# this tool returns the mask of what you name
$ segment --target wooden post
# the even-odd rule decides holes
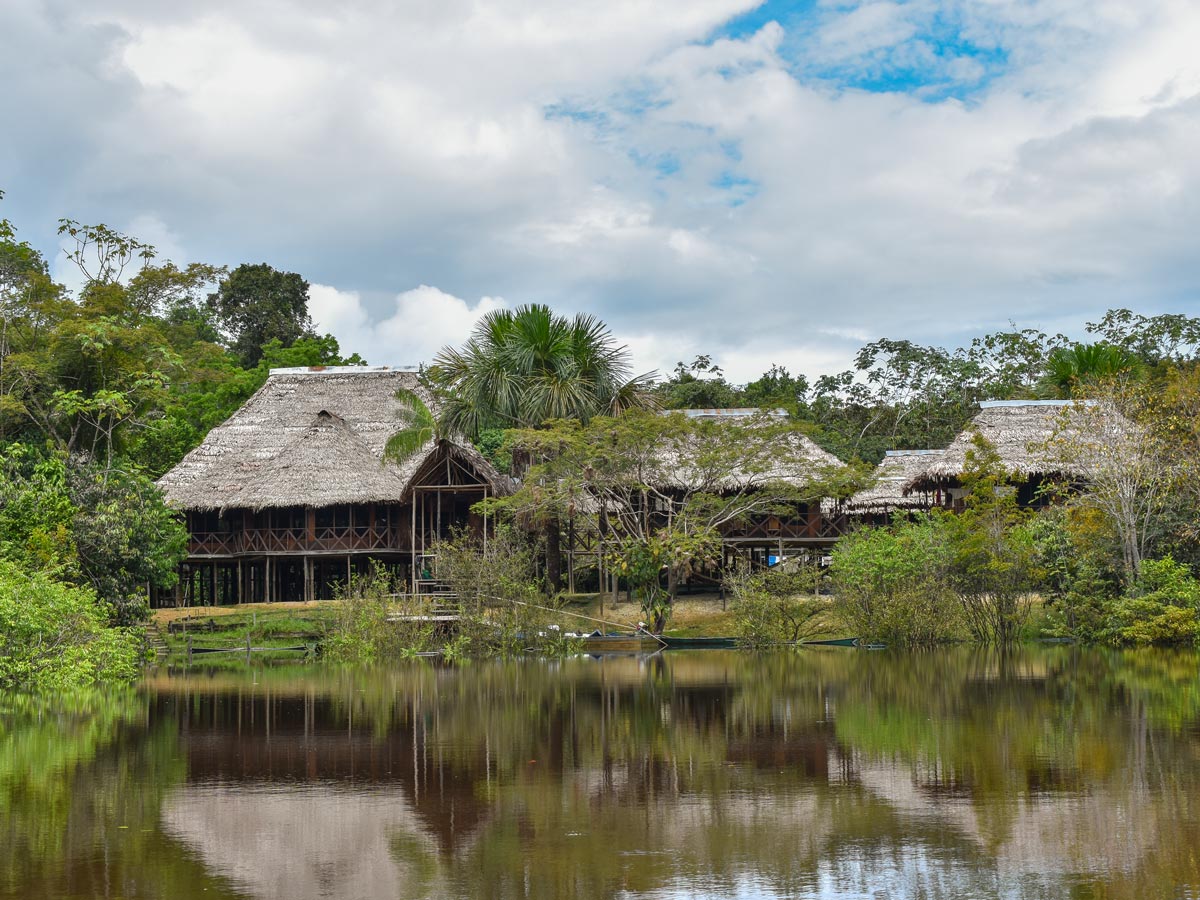
[[[606,573],[603,554],[603,539],[601,535],[597,535],[597,552],[599,608],[599,615],[602,619],[604,615],[604,608],[606,581],[605,582]]]
[[[417,493],[414,488],[411,500],[412,504],[411,515],[410,548],[410,576],[412,589],[412,593],[415,595],[417,591],[417,582],[416,533],[417,524],[416,511]]]
[[[574,517],[572,514],[568,521],[568,552],[567,556],[568,574],[568,592],[573,595],[576,593],[575,570],[574,562],[575,554],[575,540]]]
[[[244,573],[242,560],[239,558],[237,562],[237,603],[241,604],[245,602],[244,595]]]
[[[272,599],[271,580],[271,557],[266,555],[265,560],[264,591],[264,602],[270,603]]]

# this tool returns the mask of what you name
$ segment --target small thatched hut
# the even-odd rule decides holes
[[[875,483],[870,487],[851,496],[844,504],[844,508],[851,516],[884,525],[896,511],[926,510],[940,503],[940,493],[936,490],[916,489],[906,492],[906,485],[918,478],[944,455],[945,450],[888,450],[875,472]]]
[[[486,531],[486,524],[469,511],[483,497],[507,492],[511,485],[472,447],[464,442],[431,441],[401,464],[384,460],[386,442],[401,426],[400,388],[424,396],[415,371],[382,367],[323,367],[272,370],[264,386],[158,482],[169,504],[185,513],[190,534],[189,555],[175,602],[201,603],[313,599],[330,596],[336,585],[375,561],[405,576],[418,588],[434,543],[458,525]]]
[[[902,489],[909,494],[942,492],[942,503],[953,506],[962,498],[961,477],[966,469],[966,454],[973,450],[975,436],[980,435],[994,446],[1003,466],[1010,474],[1017,488],[1019,502],[1026,506],[1041,503],[1040,487],[1048,481],[1076,481],[1086,478],[1086,471],[1060,450],[1064,444],[1086,437],[1085,432],[1095,426],[1095,405],[1092,401],[1016,400],[981,402],[979,413],[938,458],[906,481]]]
[[[832,471],[844,468],[844,463],[820,447],[808,436],[792,428],[764,442],[748,440],[740,464],[720,473],[696,469],[685,460],[689,454],[669,449],[663,453],[663,488],[677,492],[698,490],[717,494],[752,491],[773,483],[783,483],[802,490]],[[847,520],[841,509],[823,510],[819,497],[803,504],[791,515],[757,515],[731,523],[721,531],[727,554],[740,554],[766,565],[796,549],[827,549],[846,532]],[[731,408],[727,409],[687,409],[678,412],[695,421],[754,427],[786,424],[788,416],[785,410],[764,410],[756,408]]]

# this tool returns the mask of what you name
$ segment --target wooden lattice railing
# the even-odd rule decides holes
[[[255,529],[227,532],[195,532],[190,535],[189,553],[194,556],[225,556],[246,553],[358,552],[407,549],[407,542],[403,541],[399,528],[383,525],[356,525],[352,527],[321,526],[311,532],[305,527]]]

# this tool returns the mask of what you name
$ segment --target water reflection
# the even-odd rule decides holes
[[[419,662],[355,674],[310,668],[239,673],[162,673],[102,712],[11,709],[0,715],[0,824],[8,853],[0,887],[12,896],[87,897],[735,897],[1184,897],[1200,890],[1200,685],[1197,655],[1154,652],[1119,654],[1053,648],[1002,655],[970,650],[901,655],[835,649],[762,655],[704,652],[552,663],[532,660],[451,667]]]

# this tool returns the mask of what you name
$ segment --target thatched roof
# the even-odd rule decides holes
[[[844,467],[844,463],[797,430],[790,430],[775,443],[757,448],[747,447],[746,465],[742,469],[728,471],[713,489],[736,490],[774,482],[784,482],[801,489],[827,470]],[[765,411],[757,408],[732,408],[728,409],[687,409],[667,412],[681,413],[690,419],[748,426],[786,424],[787,414],[782,410]],[[703,476],[690,470],[681,448],[665,447],[659,459],[665,487],[692,489]]]
[[[944,455],[945,450],[894,450],[887,452],[875,472],[876,481],[873,486],[854,495],[845,502],[844,507],[848,511],[865,513],[876,512],[885,512],[892,509],[921,509],[931,506],[930,499],[924,491],[904,492],[905,485],[917,478]]]
[[[467,462],[498,492],[506,492],[509,483],[475,449],[458,443],[439,447],[432,441],[402,464],[384,462],[385,443],[401,426],[397,389],[407,389],[431,404],[414,371],[384,367],[329,367],[272,370],[266,383],[245,404],[159,481],[169,503],[178,509],[201,510],[401,502],[414,476],[442,452]]]
[[[980,434],[995,447],[1003,465],[1014,477],[1024,480],[1037,475],[1082,476],[1086,474],[1073,464],[1063,462],[1061,454],[1048,447],[1052,439],[1058,442],[1069,441],[1092,421],[1083,412],[1095,404],[1090,401],[1027,400],[1023,401],[985,401],[980,404],[980,411],[937,460],[907,481],[904,486],[905,491],[926,490],[955,483],[966,469],[966,453],[974,449],[973,436]]]

